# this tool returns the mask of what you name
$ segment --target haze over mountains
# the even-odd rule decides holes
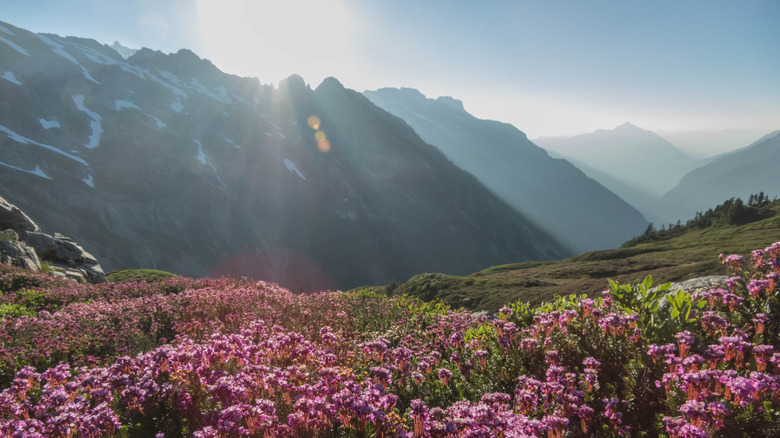
[[[276,281],[292,289],[345,288],[405,279],[424,271],[466,275],[492,265],[530,260],[551,260],[590,250],[615,247],[646,229],[647,219],[659,223],[676,221],[691,208],[706,209],[727,197],[763,191],[772,196],[780,195],[780,184],[771,173],[778,160],[778,137],[769,137],[742,151],[704,165],[651,132],[629,125],[570,139],[540,139],[540,144],[571,160],[554,158],[511,124],[475,118],[454,98],[429,99],[414,89],[383,89],[363,94],[348,89],[331,77],[313,89],[295,75],[275,87],[225,73],[186,49],[169,55],[147,49],[135,51],[115,42],[111,47],[89,39],[32,33],[0,21],[0,194],[33,216],[45,228],[60,230],[83,244],[107,269],[151,267],[192,276],[227,274]],[[703,194],[721,174],[732,189]],[[737,178],[746,169],[761,170],[758,176]],[[693,196],[703,205],[685,201]]]
[[[688,155],[661,136],[628,123],[609,130],[598,130],[592,133],[571,137],[543,137],[533,140],[560,157],[566,157],[590,177],[598,181],[640,211],[644,217],[658,225],[691,219],[697,211],[704,211],[731,197],[747,198],[752,194],[763,192],[770,196],[780,196],[780,184],[771,169],[780,165],[780,148],[774,140],[774,133],[766,135],[749,146],[712,157],[696,159]]]
[[[384,89],[363,92],[373,103],[406,121],[425,141],[438,147],[454,164],[471,173],[514,208],[533,220],[550,233],[561,238],[562,242],[577,253],[598,249],[613,248],[641,232],[648,223],[637,210],[565,160],[551,158],[545,150],[532,143],[523,132],[511,125],[495,121],[478,119],[465,111],[461,102],[448,97],[429,99],[415,89]]]
[[[607,130],[598,130],[592,133],[571,137],[540,137],[533,141],[545,148],[594,168],[610,175],[619,180],[624,184],[652,196],[659,197],[678,183],[682,176],[696,166],[696,160],[689,156],[655,133],[640,128],[627,122],[613,129]]]
[[[331,78],[312,91],[300,77],[290,77],[276,88],[227,74],[187,50],[169,55],[142,49],[125,61],[115,50],[91,40],[32,33],[3,23],[0,47],[0,96],[0,188],[7,199],[37,218],[43,227],[62,230],[88,247],[107,270],[129,267],[154,267],[192,276],[231,274],[277,281],[293,289],[345,288],[407,278],[421,271],[467,273],[495,264],[534,259],[557,259],[571,252],[487,190],[474,177],[454,166],[434,147],[423,142],[410,127]]]
[[[662,199],[664,205],[680,214],[682,218],[689,218],[699,211],[707,210],[718,203],[717,199],[726,199],[739,196],[746,201],[750,195],[763,191],[771,197],[780,196],[780,174],[778,170],[780,163],[780,131],[774,131],[746,147],[720,155],[707,164],[690,172],[684,176],[678,185],[664,195]]]

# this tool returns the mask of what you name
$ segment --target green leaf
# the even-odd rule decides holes
[[[652,275],[647,275],[644,280],[642,286],[646,289],[648,289],[652,287],[653,279]]]

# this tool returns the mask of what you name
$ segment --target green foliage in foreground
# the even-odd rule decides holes
[[[159,270],[147,269],[134,269],[130,270],[121,270],[109,272],[107,276],[108,281],[114,283],[120,283],[138,281],[142,281],[153,282],[164,278],[177,277],[177,275],[169,272]]]

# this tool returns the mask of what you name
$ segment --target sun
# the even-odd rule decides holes
[[[334,76],[354,64],[354,22],[351,12],[338,0],[282,0],[278,1],[250,0],[197,0],[199,27],[205,50],[203,56],[209,59],[225,72],[245,76],[255,76],[265,83],[278,81],[292,74],[299,74],[310,83],[317,83],[327,76]]]

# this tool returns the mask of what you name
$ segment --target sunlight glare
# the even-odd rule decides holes
[[[327,76],[337,76],[340,71],[354,64],[353,19],[349,11],[340,0],[287,0],[281,1],[259,0],[196,0],[201,34],[206,51],[204,55],[222,69],[233,74],[258,77],[262,83],[276,82],[293,74],[300,74],[307,82],[317,83]]]

